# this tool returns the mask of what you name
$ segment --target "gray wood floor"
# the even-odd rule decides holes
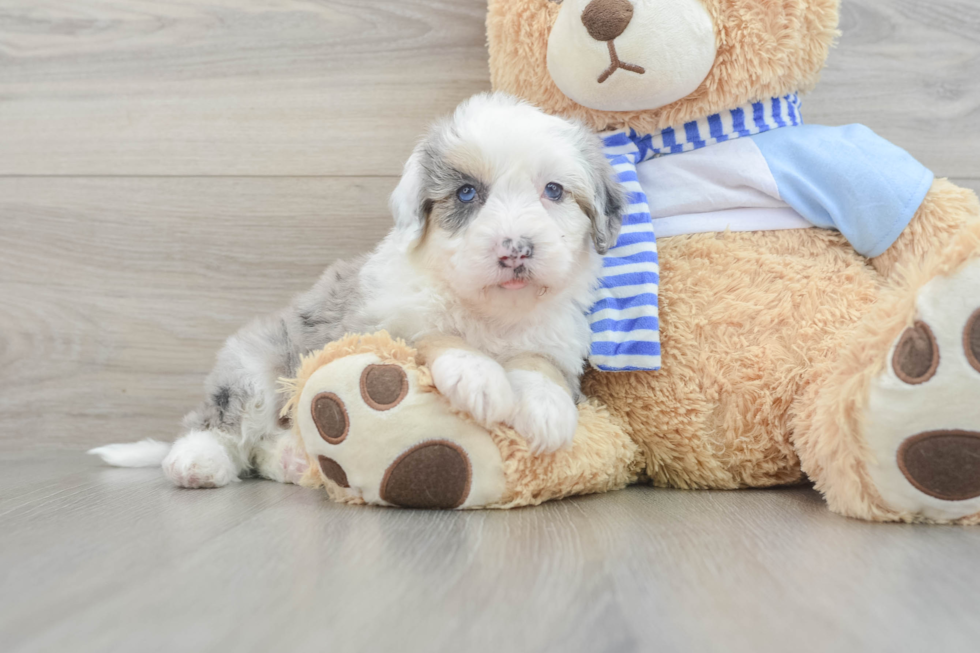
[[[640,488],[508,512],[449,513],[348,507],[331,504],[322,493],[253,479],[213,492],[170,487],[157,470],[109,470],[78,453],[67,451],[0,456],[0,632],[3,651],[441,651],[976,651],[980,636],[979,529],[868,524],[839,518],[808,488],[735,492],[686,492]]]
[[[175,435],[181,414],[194,403],[218,345],[243,321],[281,305],[335,258],[367,250],[391,224],[384,205],[405,157],[425,124],[488,84],[481,0],[260,0],[6,0],[0,4],[0,651],[409,650],[976,651],[980,627],[980,529],[869,525],[837,518],[810,488],[728,493],[683,493],[642,488],[506,513],[453,514],[350,508],[330,504],[320,493],[254,480],[213,492],[169,488],[157,470],[108,470],[79,452],[98,443]],[[980,191],[980,4],[974,0],[844,0],[841,38],[819,88],[805,99],[804,115],[810,123],[863,122],[958,183]]]

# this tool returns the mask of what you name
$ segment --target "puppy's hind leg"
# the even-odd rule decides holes
[[[217,363],[206,382],[206,398],[201,407],[184,418],[187,433],[176,441],[162,465],[165,473],[177,486],[192,488],[220,487],[236,480],[251,469],[253,452],[266,438],[273,438],[283,430],[278,424],[278,409],[282,402],[276,391],[277,378],[290,373],[297,354],[285,320],[277,316],[254,322],[230,338],[219,353]]]

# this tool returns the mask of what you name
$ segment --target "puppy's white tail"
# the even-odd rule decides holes
[[[99,456],[105,462],[116,467],[150,467],[160,465],[171,449],[171,444],[147,438],[139,442],[107,445],[91,449],[86,453]]]

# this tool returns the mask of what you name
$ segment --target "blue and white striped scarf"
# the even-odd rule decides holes
[[[787,126],[802,124],[798,96],[794,94],[726,111],[684,124],[680,129],[668,127],[655,134],[641,135],[630,129],[603,134],[605,152],[628,194],[628,206],[616,244],[604,257],[604,267],[597,300],[590,312],[592,343],[589,362],[598,369],[607,371],[656,370],[661,366],[658,301],[659,269],[656,242],[647,198],[638,180],[636,165],[654,157],[700,149],[706,146]]]

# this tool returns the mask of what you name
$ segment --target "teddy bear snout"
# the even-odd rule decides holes
[[[586,7],[582,14],[581,19],[591,37],[598,41],[611,41],[620,36],[629,24],[633,15],[633,5],[627,0],[592,0]]]

